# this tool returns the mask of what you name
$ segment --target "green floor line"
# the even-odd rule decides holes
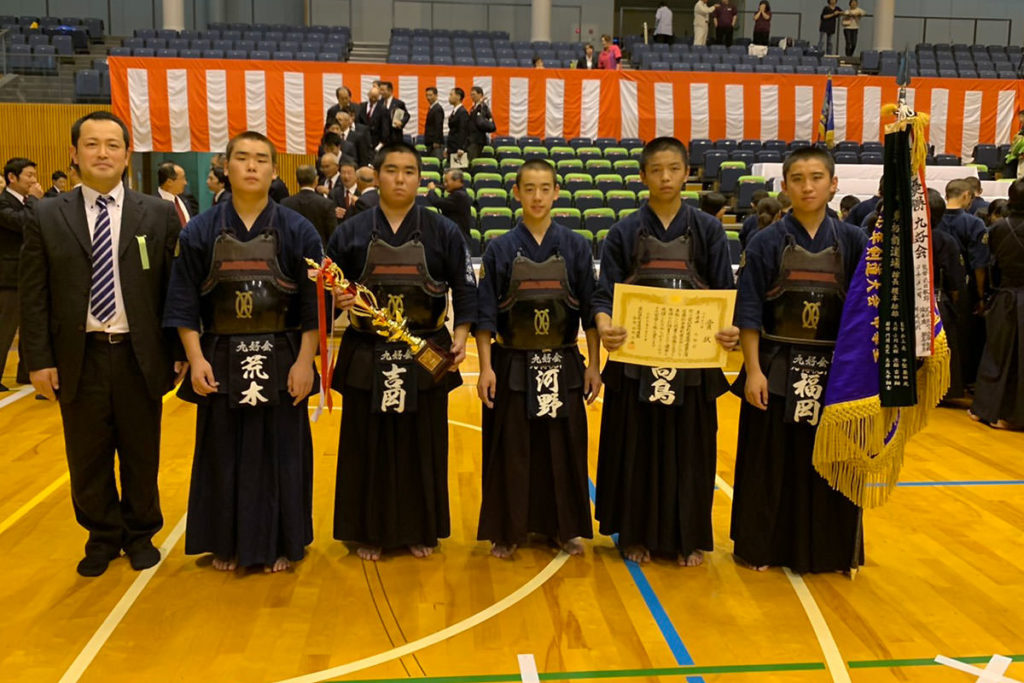
[[[594,671],[561,672],[539,673],[541,681],[554,681],[637,678],[658,676],[663,677],[681,677],[705,674],[737,674],[779,672],[820,671],[827,670],[823,662],[802,663],[702,666],[695,666]],[[384,678],[337,681],[334,683],[407,683],[411,680],[439,683],[517,683],[522,680],[520,674],[502,674],[451,676],[440,676],[411,679],[407,678]],[[847,662],[849,669],[891,668],[908,667],[941,666],[931,658],[915,659],[864,660]],[[954,657],[960,661],[969,664],[986,664],[992,658],[988,656]],[[1014,662],[1024,662],[1024,654],[1007,656]]]

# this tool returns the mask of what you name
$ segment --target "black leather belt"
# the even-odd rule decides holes
[[[95,332],[90,332],[86,335],[90,340],[109,344],[113,345],[120,344],[129,340],[129,333],[117,333]]]

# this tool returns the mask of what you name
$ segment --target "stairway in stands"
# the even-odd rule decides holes
[[[15,74],[0,87],[0,102],[69,103],[74,103],[74,87],[75,71],[82,69],[90,69],[94,59],[106,58],[108,47],[121,46],[121,38],[105,36],[103,43],[89,43],[89,54],[77,54],[72,57],[60,57],[57,75],[37,75]]]
[[[388,50],[388,43],[380,43],[355,42],[349,57],[348,61],[352,62],[371,63],[385,63],[387,58]]]

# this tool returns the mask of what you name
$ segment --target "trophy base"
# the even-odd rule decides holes
[[[431,374],[433,381],[436,383],[448,372],[454,361],[454,355],[450,352],[429,341],[427,341],[421,349],[414,356],[417,363]]]

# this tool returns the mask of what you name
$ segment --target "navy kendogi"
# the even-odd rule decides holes
[[[528,533],[540,533],[563,544],[576,537],[593,538],[588,487],[588,431],[584,398],[584,360],[576,344],[580,328],[594,329],[591,302],[596,284],[590,243],[564,226],[552,221],[539,245],[522,221],[512,230],[488,243],[480,278],[477,330],[492,333],[491,364],[497,378],[492,408],[482,406],[483,482],[478,539],[506,546],[524,544]]]
[[[686,557],[697,551],[713,551],[711,511],[715,477],[717,421],[716,399],[729,388],[720,369],[694,370],[659,369],[607,361],[602,375],[606,389],[602,412],[595,512],[603,534],[619,534],[619,547],[643,546],[652,553]],[[614,285],[620,283],[679,289],[734,289],[734,282],[727,241],[722,225],[714,218],[683,204],[667,229],[647,204],[613,226],[603,244],[599,284],[594,297],[593,312],[611,315]]]
[[[957,302],[957,323],[953,329],[959,343],[962,379],[964,385],[972,385],[975,381],[981,356],[985,343],[985,320],[975,312],[981,299],[978,291],[976,271],[988,268],[990,261],[990,252],[988,242],[988,230],[982,220],[961,209],[947,209],[938,228],[950,234],[957,239],[967,271],[968,283],[964,297]]]
[[[403,546],[436,546],[438,539],[450,536],[448,489],[448,393],[463,383],[458,372],[448,373],[435,383],[431,375],[412,360],[402,342],[388,343],[357,317],[349,316],[352,322],[343,334],[332,386],[343,395],[333,537],[387,550]],[[410,331],[447,351],[453,342],[446,323],[450,293],[455,326],[475,323],[477,315],[476,281],[466,244],[457,224],[420,206],[413,206],[395,233],[379,207],[346,220],[331,237],[326,253],[347,275],[373,290],[379,305],[408,318]]]
[[[845,571],[864,563],[860,509],[828,484],[813,468],[812,457],[815,436],[847,288],[864,250],[868,235],[861,229],[827,216],[813,238],[791,213],[753,236],[745,249],[745,262],[739,273],[735,324],[742,330],[760,330],[759,355],[761,369],[768,380],[769,398],[766,412],[743,400],[740,411],[731,531],[736,556],[752,566],[786,566],[797,572]],[[821,391],[808,393],[799,384],[800,371],[812,374]],[[746,376],[745,368],[734,385],[734,391],[743,398]],[[805,401],[809,398],[817,401],[817,409]]]
[[[297,359],[302,332],[318,328],[317,291],[307,276],[306,258],[322,260],[321,240],[310,222],[299,214],[270,201],[248,231],[230,201],[226,201],[192,219],[182,232],[169,287],[164,326],[201,331],[201,348],[219,383],[216,393],[201,398],[186,380],[178,396],[199,406],[186,533],[186,554],[213,553],[222,560],[237,558],[238,566],[272,565],[278,557],[299,561],[312,540],[312,444],[306,399],[295,406],[287,388],[288,372]]]

